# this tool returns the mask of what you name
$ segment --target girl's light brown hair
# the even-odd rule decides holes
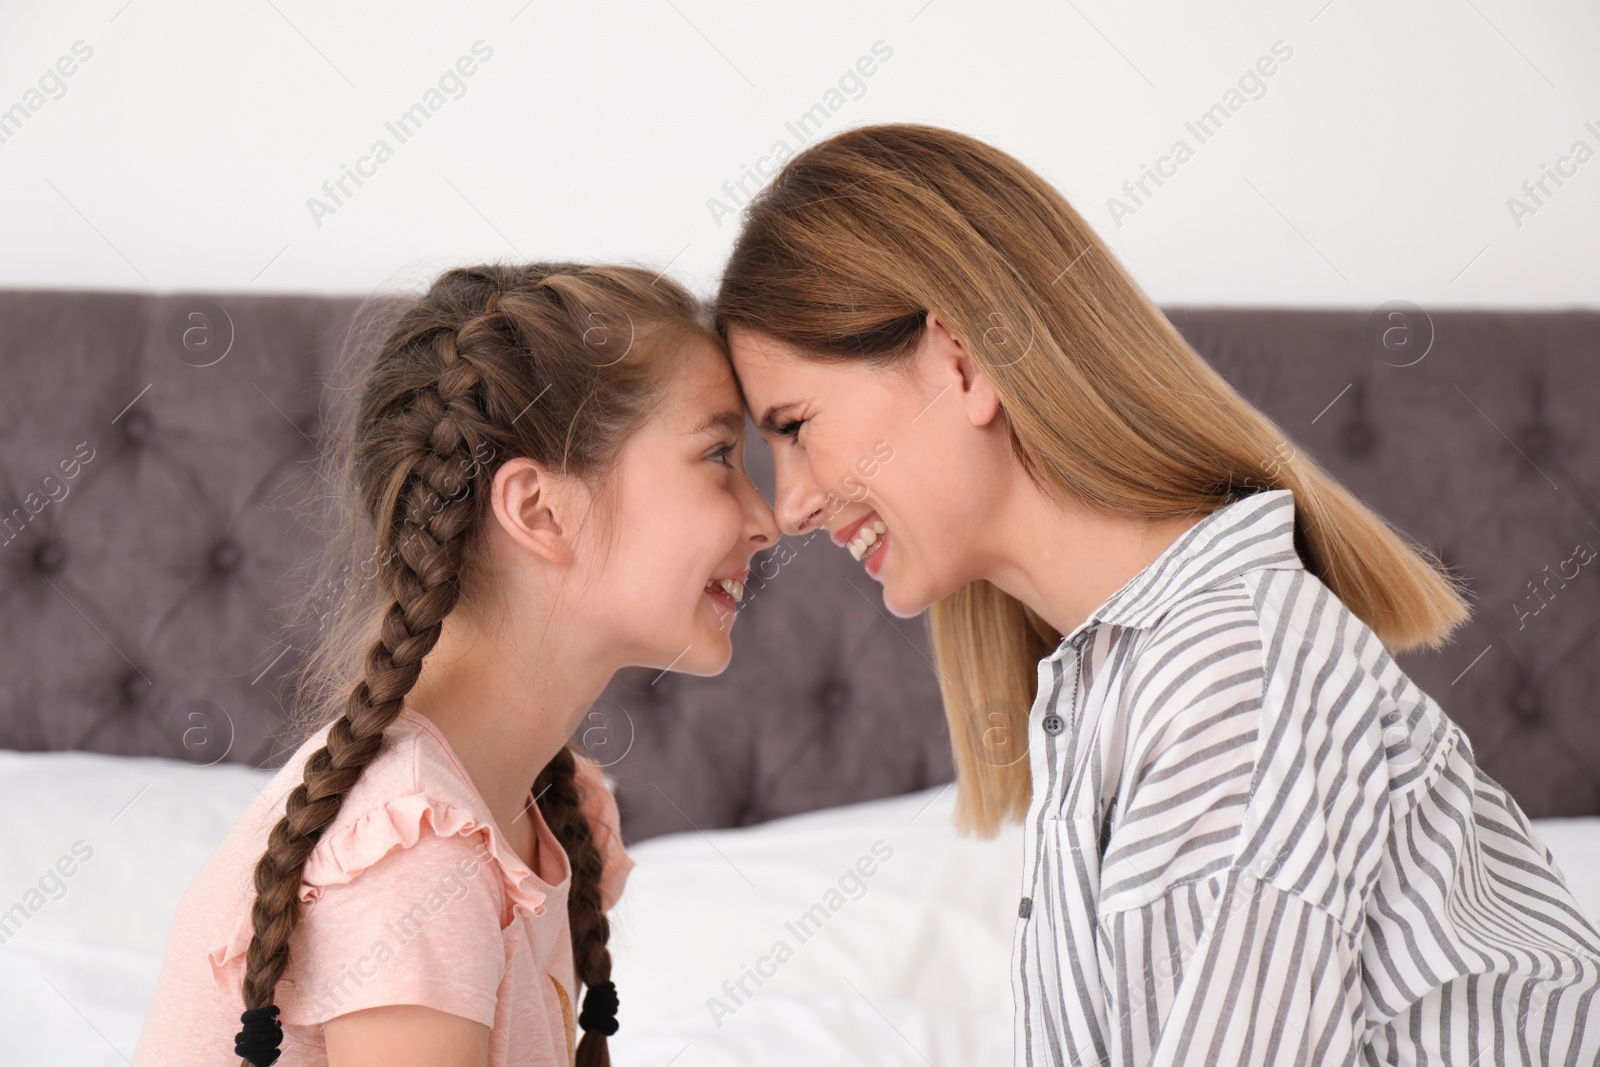
[[[1158,520],[1209,513],[1247,492],[1282,488],[1295,495],[1295,546],[1303,562],[1393,651],[1441,644],[1470,614],[1459,584],[1428,551],[1410,543],[1290,442],[1285,432],[1241,396],[1188,344],[1059,192],[1012,156],[963,134],[919,124],[885,124],[846,131],[801,151],[749,204],[714,305],[714,323],[725,340],[735,327],[779,340],[811,359],[901,368],[923,340],[927,312],[933,311],[979,364],[997,391],[1019,464],[1044,492],[1094,509]],[[961,830],[991,837],[1004,821],[1025,817],[1032,787],[1024,754],[1037,665],[1063,636],[1021,602],[980,579],[933,605],[929,622],[959,780],[957,820]]]
[[[556,263],[469,266],[445,271],[418,300],[371,300],[358,316],[349,351],[363,353],[360,333],[391,319],[373,360],[354,366],[356,400],[319,475],[332,485],[330,549],[315,563],[320,575],[301,604],[323,618],[314,648],[298,675],[293,733],[302,739],[331,721],[325,746],[312,753],[254,872],[253,933],[242,990],[246,1010],[268,1007],[289,962],[289,940],[301,916],[299,895],[306,859],[383,743],[448,615],[457,608],[481,614],[496,595],[483,535],[491,512],[488,489],[499,463],[522,455],[595,488],[595,500],[609,506],[606,477],[628,436],[647,419],[670,373],[671,355],[695,338],[718,345],[695,298],[673,282],[640,267]],[[602,856],[581,808],[574,749],[568,744],[529,786],[570,860],[569,917],[577,978],[589,989],[610,980],[609,927],[600,899]],[[602,1067],[610,1062],[604,1030],[586,1029],[575,1053],[579,1067]],[[604,530],[607,506],[594,516]]]

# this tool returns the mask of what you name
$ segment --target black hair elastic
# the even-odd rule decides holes
[[[579,1019],[579,1025],[586,1031],[599,1031],[608,1037],[614,1034],[619,1027],[616,1017],[619,1001],[614,983],[608,980],[591,986],[587,989]]]
[[[275,1004],[263,1007],[245,1010],[240,1017],[244,1028],[236,1036],[235,1053],[258,1067],[268,1067],[276,1061],[281,1054],[280,1046],[283,1034],[282,1028],[276,1018],[280,1008]]]

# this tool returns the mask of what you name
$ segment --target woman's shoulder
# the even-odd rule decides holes
[[[1307,661],[1334,662],[1341,676],[1364,675],[1376,679],[1390,672],[1393,664],[1375,633],[1316,575],[1302,567],[1254,570],[1232,575],[1178,597],[1138,627],[1135,642],[1122,661],[1122,673],[1148,685],[1166,680],[1184,679],[1190,688],[1203,687],[1221,677],[1251,676],[1258,683],[1303,674]]]
[[[1177,600],[1141,630],[1120,671],[1131,714],[1144,713],[1143,733],[1164,731],[1192,704],[1223,694],[1257,714],[1262,733],[1331,732],[1341,740],[1331,755],[1348,755],[1349,734],[1382,731],[1382,711],[1417,691],[1370,626],[1311,571],[1298,567],[1256,570],[1231,576]]]
[[[1160,738],[1170,733],[1178,721],[1191,717],[1194,704],[1210,701],[1221,688],[1230,692],[1237,703],[1259,703],[1270,672],[1267,654],[1268,636],[1257,586],[1263,575],[1300,575],[1304,571],[1259,571],[1241,575],[1189,593],[1138,629],[1126,654],[1118,657],[1120,687],[1133,741]]]

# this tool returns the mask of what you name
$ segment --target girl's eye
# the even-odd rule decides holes
[[[797,442],[799,430],[805,420],[792,420],[777,428],[777,433],[782,436],[790,437],[792,440]]]
[[[731,454],[737,447],[737,443],[726,443],[715,450],[712,454],[711,458],[730,466],[729,458]]]

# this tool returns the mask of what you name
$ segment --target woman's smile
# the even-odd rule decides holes
[[[855,559],[863,562],[867,573],[874,578],[882,570],[883,556],[889,540],[889,531],[883,520],[874,512],[870,512],[830,535],[836,544],[847,547]]]

